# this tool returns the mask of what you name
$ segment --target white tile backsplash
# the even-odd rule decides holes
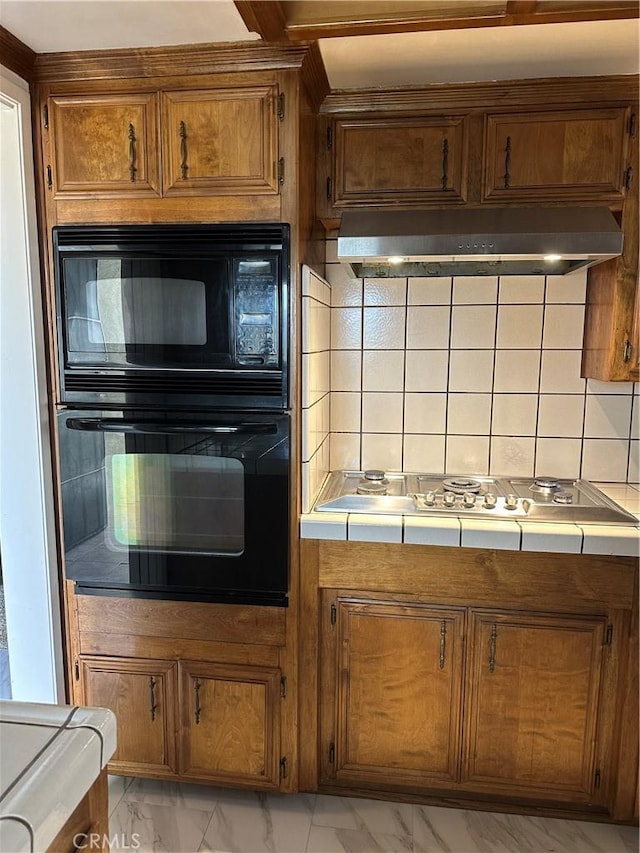
[[[610,482],[637,482],[640,477],[639,447],[640,429],[639,387],[629,383],[604,383],[580,378],[586,272],[566,277],[517,276],[469,278],[353,279],[328,255],[327,276],[332,288],[313,282],[303,299],[303,400],[309,410],[304,419],[303,444],[309,479],[307,493],[322,479],[323,466],[333,469],[374,467],[435,472],[580,477]],[[330,438],[323,432],[330,405]],[[324,295],[330,292],[332,308],[327,310]],[[544,550],[544,531],[540,531],[540,550]],[[311,411],[323,399],[322,409]]]

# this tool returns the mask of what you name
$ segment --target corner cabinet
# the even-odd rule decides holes
[[[603,686],[603,648],[606,630],[605,618],[485,610],[403,601],[400,596],[378,597],[324,589],[320,634],[323,653],[320,694],[320,784],[386,790],[396,787],[411,791],[448,790],[451,794],[511,796],[534,801],[598,805],[601,799],[599,764],[606,749],[599,743],[600,697]]]
[[[158,95],[149,93],[129,94],[105,95],[51,96],[44,109],[44,125],[51,141],[50,163],[46,165],[46,184],[54,195],[157,196],[160,192],[160,155],[158,147]]]
[[[627,160],[628,128],[631,111],[627,108],[575,110],[523,113],[488,114],[485,118],[484,188],[483,200],[520,202],[551,201],[622,201],[631,179]]]

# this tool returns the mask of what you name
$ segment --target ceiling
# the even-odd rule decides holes
[[[287,0],[252,0],[82,0],[1,0],[0,24],[37,53],[255,40],[262,34],[267,41],[318,40],[332,89],[385,87],[444,82],[500,80],[521,78],[633,74],[640,72],[638,3],[631,0],[461,0]]]

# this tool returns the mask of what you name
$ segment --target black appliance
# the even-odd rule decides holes
[[[58,425],[66,576],[76,582],[76,593],[287,606],[289,526],[289,415],[275,412],[201,412],[133,410],[74,410],[67,408],[58,412]]]
[[[54,265],[56,286],[59,368],[61,403],[102,408],[209,409],[286,409],[288,405],[288,335],[289,225],[283,224],[245,223],[241,224],[175,225],[62,226],[53,229]]]

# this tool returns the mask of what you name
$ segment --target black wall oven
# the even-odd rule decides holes
[[[288,371],[289,225],[252,223],[237,225],[64,226],[53,229],[57,305],[59,378],[58,431],[65,568],[78,593],[286,606],[288,589],[290,480]]]
[[[53,229],[61,403],[164,408],[287,408],[289,241],[288,224],[249,224],[235,225],[62,226]]]
[[[104,594],[281,606],[287,605],[289,520],[289,416],[272,413],[165,413],[129,410],[66,410],[58,412],[58,424],[66,574],[80,594]]]

